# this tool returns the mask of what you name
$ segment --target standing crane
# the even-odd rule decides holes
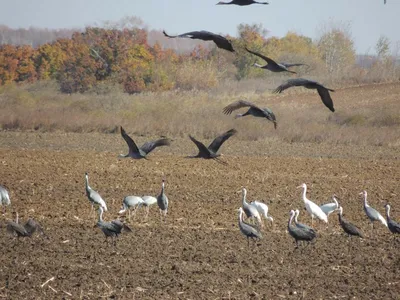
[[[349,237],[353,236],[357,236],[363,238],[364,238],[364,236],[360,229],[358,227],[344,219],[342,215],[343,215],[343,209],[341,206],[338,208],[339,222],[340,224],[345,233],[347,233]]]
[[[132,231],[130,227],[129,227],[119,220],[114,220],[110,222],[105,222],[102,217],[103,215],[104,210],[102,206],[100,206],[98,210],[99,215],[97,224],[95,225],[101,229],[104,234],[106,239],[105,242],[109,241],[108,240],[108,237],[111,237],[111,241],[115,246],[116,244],[116,238],[118,238],[118,235],[121,234],[121,233],[123,229],[128,232]]]
[[[298,241],[305,241],[310,242],[316,237],[316,233],[312,231],[306,230],[298,227],[291,224],[293,219],[295,215],[295,213],[292,209],[290,212],[290,217],[288,223],[288,231],[291,236],[295,239],[296,247],[297,250],[298,246]]]
[[[169,203],[168,202],[168,198],[165,193],[164,191],[165,187],[165,181],[163,178],[162,183],[162,188],[160,193],[157,197],[157,203],[159,207],[160,211],[161,219],[163,216],[165,221],[166,217],[168,211],[168,207]]]
[[[248,218],[251,219],[251,218],[255,218],[260,226],[263,227],[263,224],[261,219],[260,214],[256,206],[250,205],[246,200],[247,192],[246,188],[243,187],[242,190],[242,206],[243,210]]]
[[[295,211],[295,215],[294,219],[296,227],[297,227],[304,230],[314,232],[312,233],[316,234],[316,231],[311,227],[305,224],[299,223],[298,221],[299,211],[297,208]]]
[[[270,3],[266,2],[258,2],[254,0],[233,0],[230,2],[225,2],[221,1],[216,4],[217,5],[232,5],[245,6],[253,4],[260,4],[267,5]]]
[[[179,35],[171,36],[173,35],[168,35],[164,29],[163,33],[166,37],[171,38],[183,38],[198,39],[206,41],[213,41],[216,45],[217,47],[231,52],[236,52],[233,48],[232,43],[226,38],[220,35],[207,31],[201,30],[203,31],[195,31],[184,33]]]
[[[337,197],[338,196],[334,195],[332,197],[333,202],[331,203],[327,203],[320,206],[321,210],[329,217],[329,215],[333,212],[338,209],[339,205],[338,200],[337,202]]]
[[[151,206],[157,203],[157,198],[152,196],[144,196],[142,197],[143,201],[140,205],[139,203],[139,207],[144,206],[146,210],[145,218],[147,219],[148,217],[150,206]]]
[[[94,208],[94,206],[98,206],[102,207],[104,211],[107,211],[107,207],[105,202],[102,198],[99,193],[93,190],[89,185],[88,173],[86,171],[85,176],[85,181],[86,193],[88,198],[91,203],[92,207],[93,210]]]
[[[250,203],[250,205],[256,207],[261,217],[262,215],[265,219],[270,221],[271,222],[275,221],[271,215],[268,215],[269,208],[267,204],[260,202],[255,200]]]
[[[334,112],[335,110],[334,108],[332,99],[330,95],[329,91],[334,92],[334,90],[332,89],[327,88],[318,82],[302,78],[293,78],[295,79],[290,79],[276,88],[273,92],[276,93],[280,93],[289,88],[297,86],[302,86],[308,89],[316,89],[321,99],[325,106],[329,108],[330,111]]]
[[[243,210],[241,206],[238,210],[239,214],[238,216],[239,220],[239,228],[242,234],[246,236],[247,238],[248,243],[248,247],[250,247],[250,238],[255,239],[260,239],[262,238],[262,234],[261,233],[257,227],[250,224],[244,222],[243,219]]]
[[[379,222],[380,222],[387,227],[388,227],[388,225],[384,217],[375,209],[369,206],[367,202],[367,191],[364,190],[364,191],[359,194],[362,195],[363,195],[364,201],[364,210],[372,225],[372,230],[374,227],[374,222],[378,221]]]
[[[326,223],[328,223],[327,215],[326,215],[318,205],[308,199],[307,200],[306,194],[307,190],[307,186],[304,182],[303,184],[297,187],[298,188],[303,188],[303,191],[302,198],[304,202],[307,212],[311,215],[312,221],[312,226],[314,217],[316,217]]]
[[[122,208],[119,212],[119,214],[125,213],[127,209],[128,210],[129,220],[131,217],[131,212],[133,209],[133,215],[135,216],[137,210],[143,202],[143,200],[141,197],[135,196],[127,196],[123,198]]]
[[[249,108],[245,113],[241,114],[237,114],[235,117],[236,120],[236,118],[248,116],[248,115],[256,117],[264,118],[274,123],[274,128],[277,129],[277,123],[276,118],[273,112],[268,108],[261,108],[250,102],[244,100],[241,100],[234,102],[223,108],[223,113],[228,115],[230,114],[234,111],[241,108],[245,107],[249,107]]]
[[[298,74],[297,73],[288,69],[289,67],[300,66],[306,65],[307,64],[297,63],[279,63],[268,57],[258,53],[250,50],[246,47],[246,51],[261,58],[267,62],[267,64],[265,65],[260,65],[254,62],[254,66],[260,68],[268,70],[272,72],[289,72],[294,74]]]
[[[5,214],[6,210],[6,206],[9,206],[11,203],[8,191],[7,190],[5,187],[0,185],[0,206],[3,206],[3,214]]]
[[[129,148],[129,152],[125,155],[121,154],[118,156],[121,158],[125,158],[130,157],[134,159],[147,159],[147,155],[157,147],[164,146],[169,146],[170,144],[170,140],[166,138],[159,139],[154,141],[149,141],[144,144],[139,148],[133,140],[125,131],[121,125],[120,129],[121,131],[121,135],[127,144]]]
[[[199,151],[197,155],[193,156],[187,156],[187,158],[196,158],[213,159],[217,161],[218,162],[223,163],[223,161],[219,160],[219,156],[221,156],[222,155],[217,153],[222,144],[232,136],[236,134],[238,132],[234,129],[232,129],[228,131],[215,138],[209,146],[207,147],[201,142],[197,140],[193,137],[189,135],[190,140],[196,145]]]
[[[400,234],[400,223],[395,222],[394,220],[390,218],[390,205],[388,204],[385,205],[386,212],[387,222],[389,230],[394,234]]]

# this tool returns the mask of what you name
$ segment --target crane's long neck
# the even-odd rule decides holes
[[[246,202],[246,196],[247,192],[248,191],[244,190],[242,196],[242,206],[245,206],[249,204]]]
[[[389,221],[390,218],[390,206],[386,206],[386,216]]]
[[[242,223],[242,217],[243,211],[239,211],[238,217],[239,225],[243,224]]]
[[[367,202],[367,194],[365,193],[363,194],[364,200],[364,206],[367,207],[369,206]]]
[[[264,65],[261,65],[257,63],[254,63],[253,67],[254,66],[260,68],[264,68]]]
[[[338,202],[335,197],[333,197],[334,203],[335,201],[336,208],[340,207],[339,206]]]
[[[85,186],[87,191],[89,191],[91,189],[89,185],[88,175],[85,175]]]
[[[161,195],[164,195],[165,184],[163,181],[162,184]]]
[[[291,214],[291,215],[288,222],[288,229],[290,227],[294,216],[294,214]]]
[[[296,225],[298,222],[298,215],[299,215],[296,211],[295,214],[294,218]]]
[[[305,202],[309,199],[306,198],[307,187],[305,185],[303,188],[303,193],[302,197],[304,202]]]
[[[101,222],[103,222],[103,216],[102,218],[103,214],[103,209],[100,208],[99,211],[99,217],[98,221]]]

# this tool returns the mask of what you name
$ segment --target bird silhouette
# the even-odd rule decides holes
[[[302,78],[293,78],[295,79],[290,79],[276,88],[273,92],[276,93],[280,93],[289,88],[297,86],[302,86],[308,89],[316,89],[322,101],[326,107],[328,107],[333,113],[335,110],[333,104],[333,102],[329,92],[330,91],[334,92],[334,90],[325,87],[321,84],[315,81],[310,80]]]
[[[267,64],[263,66],[256,63],[255,62],[254,66],[274,72],[288,72],[292,73],[297,74],[297,73],[288,69],[289,67],[306,65],[305,64],[299,63],[291,63],[293,64],[287,63],[278,63],[276,62],[272,59],[268,57],[258,53],[250,50],[246,47],[247,52],[248,52],[261,58],[267,62]]]
[[[249,107],[249,109],[244,113],[242,114],[238,114],[234,117],[236,118],[248,116],[248,115],[256,117],[265,118],[270,121],[274,123],[274,127],[276,130],[277,126],[277,123],[276,118],[273,112],[268,108],[261,108],[252,103],[248,101],[243,100],[239,100],[239,101],[234,102],[223,108],[223,112],[228,115],[232,113],[234,111],[241,108],[245,107]]]
[[[218,159],[221,154],[217,153],[219,149],[226,140],[237,133],[238,132],[234,129],[230,129],[230,130],[222,134],[214,139],[211,144],[207,147],[201,142],[195,139],[193,136],[189,135],[189,137],[193,143],[197,146],[199,151],[197,155],[193,156],[187,156],[187,158],[196,158],[213,159],[219,162],[224,163]]]
[[[139,148],[133,140],[125,131],[122,127],[120,127],[121,131],[121,135],[124,139],[129,147],[129,151],[127,155],[120,154],[119,157],[123,158],[130,157],[134,159],[147,159],[147,155],[157,147],[164,146],[169,146],[170,144],[170,140],[166,138],[159,139],[154,141],[149,141],[144,144]]]
[[[232,5],[245,6],[253,4],[260,4],[267,5],[270,3],[266,2],[259,2],[252,0],[233,0],[230,2],[225,2],[221,1],[216,4],[217,5]]]
[[[206,41],[213,41],[217,46],[217,47],[231,52],[235,52],[231,43],[228,39],[220,35],[210,32],[206,31],[202,30],[204,31],[194,31],[185,33],[178,35],[174,35],[176,36],[168,35],[164,30],[163,32],[166,37],[171,38],[183,38],[200,39]]]

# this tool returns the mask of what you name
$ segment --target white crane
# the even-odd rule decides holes
[[[89,185],[88,177],[88,173],[86,171],[85,175],[86,191],[86,193],[88,198],[92,205],[93,210],[95,205],[102,207],[104,211],[107,211],[107,207],[105,202],[100,195],[100,194],[93,190]]]
[[[324,204],[320,206],[320,207],[325,214],[326,214],[328,218],[330,214],[339,208],[339,204],[337,200],[337,196],[335,195],[333,195],[332,198],[333,202]]]
[[[316,217],[326,223],[328,222],[327,216],[318,205],[306,198],[307,185],[304,182],[303,184],[297,187],[298,188],[303,188],[303,193],[302,198],[304,202],[307,212],[311,215],[312,221],[312,226],[314,217]]]
[[[243,187],[242,190],[242,207],[248,219],[253,218],[257,219],[258,225],[259,223],[262,228],[263,226],[260,215],[257,208],[256,207],[249,204],[246,200],[247,192],[246,188]]]
[[[0,185],[0,205],[3,206],[3,214],[5,214],[6,210],[6,206],[10,205],[11,203],[10,199],[9,194],[6,188]]]
[[[142,197],[143,201],[140,205],[139,203],[139,207],[144,206],[146,210],[145,218],[147,219],[148,217],[150,206],[151,206],[157,203],[157,198],[152,196],[144,196]]]
[[[133,209],[133,215],[135,216],[137,210],[143,202],[143,200],[141,197],[135,196],[126,196],[123,200],[122,207],[120,211],[119,210],[119,214],[122,214],[126,212],[127,209],[128,211],[129,220],[131,217],[131,212]]]
[[[260,202],[256,200],[250,203],[250,205],[256,207],[257,211],[259,212],[260,216],[262,216],[266,219],[272,222],[273,222],[274,219],[273,218],[271,215],[268,215],[269,208],[267,204]]]
[[[364,210],[367,216],[370,220],[372,224],[372,228],[373,230],[373,225],[375,221],[379,221],[380,222],[387,227],[388,227],[387,221],[385,219],[377,210],[369,206],[367,202],[367,191],[364,191],[359,194],[364,196]]]

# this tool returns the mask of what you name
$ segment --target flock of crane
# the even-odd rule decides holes
[[[299,241],[312,242],[317,236],[317,232],[313,227],[314,217],[328,224],[328,216],[337,210],[339,218],[339,223],[346,234],[350,236],[356,236],[364,238],[363,232],[355,225],[343,218],[343,208],[339,205],[337,197],[333,195],[333,202],[324,204],[320,206],[307,198],[307,185],[304,183],[297,188],[303,188],[302,198],[306,210],[311,217],[311,226],[306,225],[298,222],[299,210],[291,210],[287,229],[290,235],[294,238],[297,249]],[[242,191],[242,206],[238,209],[239,225],[240,232],[247,238],[250,247],[250,239],[258,240],[262,238],[263,219],[273,222],[273,218],[269,213],[269,209],[268,205],[262,202],[258,201],[247,202],[247,190],[243,186]],[[132,232],[131,228],[119,219],[108,222],[103,221],[103,214],[107,209],[106,201],[99,194],[89,186],[89,180],[88,173],[85,173],[85,182],[86,194],[92,206],[98,208],[98,220],[97,225],[105,235],[106,242],[110,236],[112,244],[116,245],[116,239],[123,231]],[[149,196],[128,196],[123,199],[122,208],[118,214],[123,214],[128,213],[130,220],[132,209],[134,213],[143,206],[146,208],[146,213],[145,218],[148,218],[149,210],[150,206],[157,204],[159,208],[161,218],[166,220],[168,209],[168,198],[165,193],[165,181],[162,179],[161,192],[157,197]],[[395,222],[390,216],[390,204],[385,204],[386,214],[386,219],[375,209],[370,206],[367,201],[367,191],[360,192],[364,200],[364,210],[366,215],[374,227],[374,222],[379,222],[388,228],[391,233],[396,234],[400,234],[400,223]],[[30,218],[24,225],[19,224],[18,217],[18,213],[16,213],[15,221],[9,220],[6,227],[8,232],[18,237],[30,237],[37,230],[47,238],[41,226],[37,222]],[[0,203],[3,207],[3,215],[5,212],[5,207],[11,204],[10,198],[7,190],[2,186],[0,186]],[[244,222],[244,215],[246,215],[248,222]],[[295,225],[292,224],[294,218]]]
[[[268,215],[269,209],[267,204],[258,201],[246,202],[247,189],[242,188],[242,206],[238,210],[240,232],[247,237],[249,245],[251,239],[262,239],[261,229],[264,227],[262,217],[273,222],[273,217]],[[345,233],[351,236],[365,237],[362,231],[356,226],[343,218],[343,209],[339,204],[335,195],[332,202],[319,206],[306,197],[307,185],[303,184],[298,188],[304,188],[302,197],[306,209],[312,220],[312,226],[315,218],[327,223],[329,214],[338,210],[339,222]],[[119,234],[124,230],[130,232],[131,228],[119,219],[108,222],[103,221],[103,213],[107,211],[106,203],[99,193],[92,189],[89,185],[88,173],[85,173],[86,194],[93,208],[98,207],[98,220],[97,225],[105,235],[106,241],[110,237],[114,245]],[[161,218],[166,220],[169,202],[165,192],[165,183],[163,179],[160,193],[157,197],[149,196],[128,196],[123,199],[122,208],[118,214],[128,213],[130,218],[132,209],[134,212],[143,205],[146,209],[146,220],[148,216],[150,206],[157,204],[159,208]],[[333,103],[329,91],[335,91],[325,87],[318,82],[302,78],[296,78],[287,80],[273,91],[279,93],[291,87],[300,86],[310,89],[316,89],[324,105],[334,112]],[[218,150],[226,140],[237,133],[236,129],[231,129],[216,137],[208,147],[189,134],[190,140],[198,147],[198,154],[188,158],[198,158],[213,159],[224,164],[219,158]],[[261,108],[251,102],[240,100],[230,104],[223,109],[223,113],[229,115],[234,111],[243,108],[248,108],[246,112],[236,115],[235,118],[247,116],[252,116],[266,119],[272,122],[277,129],[277,121],[273,112],[268,108]],[[170,139],[165,138],[147,142],[139,148],[121,126],[121,135],[128,145],[129,151],[125,156],[120,153],[119,157],[129,157],[135,159],[147,159],[147,155],[157,147],[170,145]],[[287,228],[289,233],[295,240],[297,248],[299,241],[313,241],[317,236],[316,229],[298,222],[299,210],[291,210]],[[199,39],[207,41],[212,41],[220,48],[235,53],[232,43],[223,36],[206,31],[193,31],[174,36],[167,34],[164,30],[164,35],[169,38],[184,38]],[[390,218],[390,205],[386,204],[386,219],[376,210],[367,204],[367,191],[361,193],[364,198],[364,210],[372,224],[377,221],[383,224],[394,234],[400,234],[400,225]],[[19,223],[18,213],[15,213],[15,221],[9,220],[6,227],[9,232],[18,237],[30,237],[37,230],[47,237],[39,224],[30,217],[24,225]],[[274,72],[282,72],[297,73],[288,68],[305,65],[300,63],[279,63],[266,56],[253,51],[245,47],[246,51],[261,58],[268,63],[263,66],[255,63],[255,66]],[[5,187],[0,186],[0,204],[5,214],[5,207],[11,204],[9,194]],[[234,0],[230,2],[220,2],[216,5],[235,5],[244,6],[254,4],[269,4],[265,2],[259,2],[251,0]],[[245,214],[252,223],[247,223],[243,220]],[[97,52],[92,49],[97,56],[101,58]],[[294,219],[295,225],[291,225]]]

